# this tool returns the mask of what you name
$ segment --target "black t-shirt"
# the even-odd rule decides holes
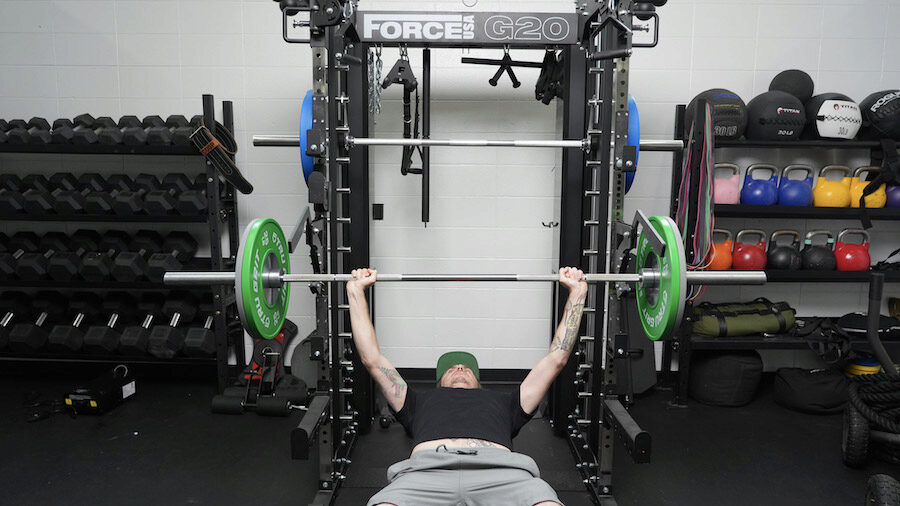
[[[408,388],[403,406],[399,412],[395,412],[396,419],[401,423],[413,440],[414,445],[427,441],[445,438],[470,438],[490,441],[512,449],[512,438],[516,436],[523,425],[531,419],[533,414],[525,413],[521,407],[519,387],[511,392],[501,392],[479,388],[475,389],[437,387],[439,388],[418,391]]]

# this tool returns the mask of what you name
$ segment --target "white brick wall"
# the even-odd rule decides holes
[[[274,216],[290,231],[307,198],[294,149],[252,148],[251,135],[296,133],[300,98],[311,83],[309,48],[282,42],[279,11],[271,0],[81,1],[0,0],[0,117],[70,117],[86,111],[98,115],[199,114],[201,92],[234,101],[240,166],[257,190],[238,201],[242,225],[255,217]],[[818,92],[839,91],[859,100],[874,90],[900,86],[900,61],[891,51],[900,41],[894,27],[900,23],[900,5],[890,0],[680,0],[663,7],[659,47],[634,51],[630,89],[639,102],[645,138],[671,139],[675,105],[712,86],[732,89],[747,101],[766,89],[772,76],[784,68],[798,67],[812,74]],[[551,272],[556,266],[552,230],[540,225],[558,214],[558,152],[554,150],[432,149],[432,222],[426,230],[419,222],[419,179],[399,176],[399,148],[372,148],[372,202],[385,204],[385,220],[372,223],[372,264],[385,272]],[[549,331],[548,286],[395,286],[380,287],[377,325],[384,348],[399,367],[429,367],[441,352],[458,347],[476,349],[485,368],[530,368],[545,350]],[[515,69],[523,85],[515,90],[504,80],[495,88],[486,84],[494,68],[460,65],[460,50],[436,50],[433,54],[433,137],[558,138],[556,108],[533,101],[532,88],[538,69]],[[710,290],[710,299],[750,298],[762,294],[794,303],[802,314],[838,314],[862,307],[866,295],[860,285],[844,284],[799,286],[782,284],[761,288],[719,288]],[[58,170],[136,171],[158,162],[198,169],[195,160],[2,156],[0,170],[52,172]],[[651,214],[667,214],[671,156],[643,152],[636,182],[626,202],[627,217],[638,207]],[[815,164],[843,161],[844,153],[736,152],[721,152],[743,166],[757,160],[785,164],[803,159]],[[476,10],[569,11],[573,2],[481,0]],[[389,89],[374,132],[379,135],[400,135],[400,91]],[[380,9],[449,10],[468,9],[458,1],[364,1],[362,5]],[[306,334],[312,326],[312,300],[306,289],[293,290],[289,314]],[[825,224],[720,219],[718,225],[736,229],[751,225],[770,230],[791,225],[804,230]],[[879,221],[872,235],[876,259],[892,248],[898,228]],[[305,252],[292,256],[294,271],[309,271]],[[514,58],[540,60],[538,52],[513,51]],[[498,57],[499,51],[472,50],[471,56]],[[30,224],[5,223],[0,227],[10,233]],[[386,72],[396,57],[396,51],[384,51]],[[410,52],[414,66],[421,62],[419,51]],[[836,229],[853,222],[826,224]]]

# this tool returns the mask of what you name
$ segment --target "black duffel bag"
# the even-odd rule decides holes
[[[776,371],[774,386],[774,399],[776,403],[789,409],[812,414],[834,414],[843,412],[844,407],[848,399],[846,379],[840,371],[833,369],[821,369],[781,368]]]

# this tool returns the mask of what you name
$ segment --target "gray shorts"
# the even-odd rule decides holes
[[[561,504],[554,490],[539,477],[539,470],[534,460],[525,455],[495,448],[440,450],[422,450],[388,468],[387,477],[390,484],[373,496],[367,504],[371,506],[381,503],[387,503],[399,506],[530,506],[543,501],[555,501]]]

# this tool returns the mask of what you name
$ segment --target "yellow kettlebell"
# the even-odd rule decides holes
[[[862,180],[861,174],[868,173],[870,178],[881,172],[881,168],[876,166],[864,166],[856,169],[851,179],[850,194],[850,203],[851,207],[856,208],[860,207],[860,198],[862,197],[863,191],[868,184],[868,180]],[[865,197],[865,204],[867,208],[884,208],[887,199],[886,192],[886,184],[881,184],[876,191],[870,194]]]
[[[850,195],[851,171],[849,167],[841,165],[829,165],[822,168],[819,172],[814,190],[814,206],[819,207],[849,207],[850,203]],[[839,172],[843,173],[843,177],[839,180],[830,180],[825,177],[828,172]]]

